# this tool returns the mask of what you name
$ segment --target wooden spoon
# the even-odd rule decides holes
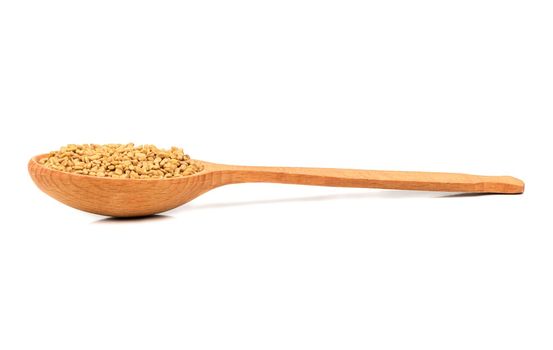
[[[51,169],[39,164],[38,160],[48,155],[44,154],[32,158],[28,164],[28,170],[35,184],[48,195],[67,205],[85,211],[101,215],[123,217],[144,216],[167,211],[188,202],[206,192],[220,186],[234,183],[263,182],[307,185],[432,191],[488,193],[519,194],[524,192],[524,184],[521,180],[508,176],[484,176],[450,173],[387,171],[311,168],[238,166],[202,162],[206,168],[199,173],[180,178],[160,179],[124,179],[89,176],[63,172]]]

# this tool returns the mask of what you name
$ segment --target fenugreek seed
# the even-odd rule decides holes
[[[55,170],[85,175],[103,177],[140,179],[153,178],[164,178],[181,177],[199,172],[203,170],[201,163],[191,161],[189,156],[185,154],[181,148],[173,147],[169,150],[163,150],[151,145],[137,146],[130,144],[88,145],[68,145],[63,147],[58,151],[51,152],[45,157],[39,160],[40,164]]]

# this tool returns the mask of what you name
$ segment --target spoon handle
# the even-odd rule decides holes
[[[453,173],[363,170],[322,168],[275,167],[241,166],[219,165],[221,180],[222,184],[257,182],[262,182],[340,187],[377,188],[386,189],[458,192],[491,193],[519,194],[524,192],[524,182],[511,176],[485,176]]]

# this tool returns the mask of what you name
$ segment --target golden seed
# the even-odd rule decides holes
[[[189,156],[185,154],[182,148],[173,147],[169,150],[160,149],[153,145],[136,146],[130,143],[125,145],[121,144],[98,145],[94,144],[77,145],[73,144],[61,147],[59,151],[50,152],[47,156],[39,160],[39,163],[49,168],[61,171],[99,177],[128,178],[136,179],[181,177],[194,174],[203,170],[203,164],[191,161]]]

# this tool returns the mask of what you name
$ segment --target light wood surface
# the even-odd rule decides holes
[[[170,179],[127,179],[105,178],[67,173],[47,168],[39,164],[37,160],[46,155],[39,155],[31,159],[28,164],[28,170],[35,184],[43,191],[60,202],[81,210],[102,215],[122,217],[143,216],[163,212],[179,206],[210,190],[223,185],[239,183],[257,182],[342,187],[377,188],[384,189],[482,193],[520,194],[524,192],[524,182],[511,176],[486,176],[450,173],[391,171],[315,168],[235,166],[203,162],[205,169],[201,172],[187,177]]]

